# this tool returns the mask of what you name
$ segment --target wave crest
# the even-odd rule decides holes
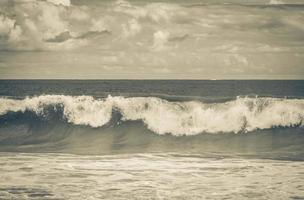
[[[101,127],[108,123],[111,119],[113,110],[118,111],[122,116],[123,121],[131,121],[140,120],[144,122],[147,128],[158,134],[163,134],[170,133],[177,136],[182,135],[194,135],[205,132],[212,133],[221,133],[232,132],[237,133],[242,132],[253,131],[257,129],[267,129],[275,127],[286,127],[303,126],[304,112],[304,100],[300,99],[264,98],[258,98],[240,97],[234,100],[222,103],[205,103],[196,101],[178,102],[172,102],[162,99],[154,97],[132,97],[128,98],[119,96],[115,97],[109,96],[103,99],[95,99],[89,96],[43,95],[41,96],[27,98],[20,100],[4,98],[0,98],[0,115],[4,115],[10,112],[22,112],[29,111],[34,112],[39,116],[44,117],[47,115],[46,108],[53,107],[54,111],[60,107],[63,111],[63,117],[70,123],[78,125],[87,125],[93,127]]]

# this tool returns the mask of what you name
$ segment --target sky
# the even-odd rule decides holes
[[[106,0],[0,0],[0,79],[304,79],[304,0],[158,0],[148,1],[140,0],[132,1],[120,0],[114,1]]]

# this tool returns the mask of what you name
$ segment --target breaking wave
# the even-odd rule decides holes
[[[250,132],[256,130],[269,129],[279,127],[303,127],[304,111],[304,99],[293,99],[262,97],[239,97],[230,101],[219,103],[208,103],[200,101],[188,101],[184,102],[176,101],[170,101],[155,97],[124,97],[120,96],[97,99],[91,96],[41,95],[43,96],[29,97],[21,99],[0,98],[0,115],[3,116],[12,113],[19,113],[32,112],[39,117],[47,118],[50,110],[57,112],[62,111],[62,118],[68,122],[77,125],[84,125],[92,127],[102,127],[109,123],[113,116],[113,112],[118,112],[121,116],[120,120],[117,124],[124,121],[142,121],[148,129],[158,134],[164,134],[169,133],[176,136],[187,135],[196,135],[202,133],[232,133]]]

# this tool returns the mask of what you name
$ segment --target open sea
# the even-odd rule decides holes
[[[171,199],[304,199],[304,81],[296,80],[290,81],[256,80],[93,80],[0,80],[0,199]]]

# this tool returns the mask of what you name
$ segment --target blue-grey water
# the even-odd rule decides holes
[[[184,80],[82,80],[0,80],[0,199],[304,199],[304,131],[304,81],[286,81],[244,80],[236,81],[212,80],[208,81]]]

